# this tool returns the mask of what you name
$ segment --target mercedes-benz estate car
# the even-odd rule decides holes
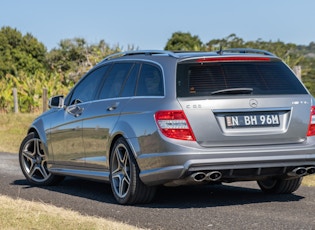
[[[263,192],[270,193],[292,193],[298,189],[304,176],[315,173],[315,106],[313,97],[286,64],[273,54],[266,51],[250,49],[233,49],[211,52],[132,51],[110,55],[94,67],[76,84],[66,97],[60,96],[52,97],[49,102],[50,109],[38,117],[31,125],[20,147],[19,158],[21,169],[29,183],[37,185],[52,185],[58,183],[65,176],[73,176],[110,183],[114,197],[121,204],[129,204],[150,202],[155,195],[156,187],[161,185],[170,186],[232,182],[239,181],[256,181]]]

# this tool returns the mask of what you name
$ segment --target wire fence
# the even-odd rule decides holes
[[[42,91],[42,111],[45,112],[48,108],[48,92],[47,88],[43,88]],[[13,94],[14,108],[14,113],[19,113],[18,96],[18,92],[17,88],[13,88],[12,90]]]

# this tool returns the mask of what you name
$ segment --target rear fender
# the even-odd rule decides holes
[[[135,158],[136,160],[140,152],[140,147],[135,131],[127,122],[123,121],[118,121],[113,130],[110,141],[109,140],[110,146],[110,150],[113,145],[114,145],[115,139],[116,141],[117,136],[121,136],[125,138],[129,145],[132,151]]]

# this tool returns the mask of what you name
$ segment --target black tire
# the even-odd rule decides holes
[[[275,179],[271,178],[264,180],[257,181],[258,184],[261,190],[266,193],[272,194],[289,194],[295,192],[300,186],[302,181],[302,177],[298,178],[290,179],[283,180],[285,179]]]
[[[21,144],[19,152],[19,161],[21,169],[24,175],[30,184],[35,185],[44,186],[51,185],[55,185],[59,183],[64,177],[51,174],[47,167],[47,156],[42,142],[35,133],[29,133],[24,139]]]
[[[113,147],[111,152],[110,163],[110,181],[113,194],[118,203],[123,204],[148,203],[152,200],[155,194],[156,188],[147,186],[140,180],[139,175],[139,168],[128,144],[123,137],[118,138]]]

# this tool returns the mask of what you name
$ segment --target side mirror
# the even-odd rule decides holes
[[[64,106],[64,96],[62,95],[57,95],[59,96],[52,97],[49,99],[48,106],[50,108],[63,108]]]

